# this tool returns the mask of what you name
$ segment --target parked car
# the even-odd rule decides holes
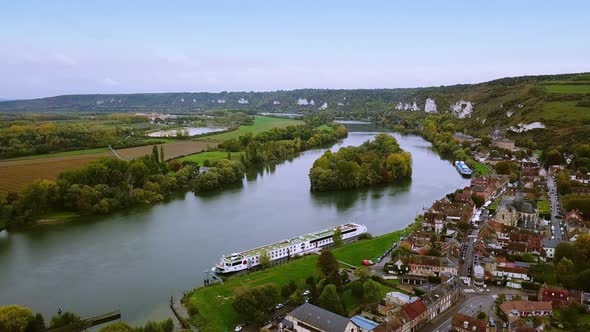
[[[301,294],[304,296],[309,296],[311,294],[310,290],[306,290]]]
[[[243,326],[241,325],[237,325],[234,330],[236,332],[241,331],[243,328]]]
[[[280,309],[284,307],[283,303],[278,303],[275,307],[276,310]]]

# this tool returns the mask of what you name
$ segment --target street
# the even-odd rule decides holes
[[[435,319],[431,320],[426,324],[420,328],[420,331],[427,332],[443,332],[450,331],[452,324],[452,317],[459,312],[467,315],[476,316],[479,312],[484,311],[489,317],[490,313],[495,318],[495,314],[491,310],[494,300],[492,296],[488,295],[472,295],[458,301],[457,304],[444,312],[438,315]]]
[[[548,194],[550,200],[551,214],[551,221],[550,223],[552,227],[552,235],[559,241],[564,240],[565,235],[562,233],[560,224],[556,217],[558,211],[559,211],[557,190],[555,182],[553,175],[549,175],[547,178]]]

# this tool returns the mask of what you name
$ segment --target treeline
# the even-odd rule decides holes
[[[342,148],[337,152],[326,151],[323,156],[315,161],[309,175],[312,191],[324,191],[350,189],[376,184],[390,183],[396,180],[412,177],[412,161],[410,153],[403,151],[394,137],[386,134],[378,134],[373,141],[368,141],[357,147],[350,146]]]
[[[0,193],[0,218],[5,220],[8,228],[25,224],[34,221],[50,211],[70,211],[82,214],[104,214],[114,211],[142,204],[150,204],[160,201],[171,194],[183,190],[192,189],[195,179],[199,176],[198,165],[189,162],[185,162],[170,169],[169,164],[162,161],[158,149],[154,146],[152,155],[128,161],[111,158],[100,159],[78,169],[65,171],[59,174],[56,181],[48,180],[39,180],[29,185],[19,193]]]
[[[554,260],[555,276],[558,282],[570,289],[580,289],[587,292],[590,291],[590,285],[587,280],[590,280],[590,234],[584,234],[579,236],[574,243],[566,242],[562,242],[558,244],[555,250]]]
[[[0,331],[7,332],[44,332],[51,329],[59,329],[75,331],[89,328],[88,324],[83,321],[78,314],[70,312],[59,313],[51,317],[49,323],[46,323],[42,314],[38,313],[34,314],[29,308],[23,307],[16,305],[7,305],[5,306],[0,306]],[[145,326],[139,326],[134,328],[123,322],[114,323],[100,329],[100,332],[174,332],[174,322],[169,318],[160,322],[149,321]]]

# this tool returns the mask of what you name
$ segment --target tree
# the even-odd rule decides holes
[[[545,163],[546,166],[563,164],[563,159],[561,153],[557,150],[553,149],[548,152],[546,156]]]
[[[305,299],[301,291],[297,290],[289,296],[289,300],[290,304],[295,305],[300,305],[304,303],[305,301]]]
[[[336,276],[339,272],[339,264],[332,252],[328,250],[323,250],[321,253],[316,266],[324,277],[327,278]]]
[[[46,329],[44,318],[41,313],[36,313],[32,321],[30,321],[28,326],[27,327],[26,332],[44,332]]]
[[[568,242],[562,242],[557,245],[555,249],[554,260],[554,264],[557,265],[563,258],[567,258],[570,260],[574,260],[576,256],[576,250],[574,246]]]
[[[485,202],[484,198],[481,196],[474,194],[471,197],[471,198],[475,204],[477,208],[481,207]]]
[[[563,257],[559,262],[557,265],[556,270],[556,274],[558,278],[562,281],[566,280],[574,270],[574,264],[571,260],[566,257]]]
[[[132,332],[133,328],[126,323],[124,322],[117,322],[109,325],[100,329],[99,332]]]
[[[80,316],[74,313],[66,311],[60,314],[54,315],[51,319],[50,324],[50,328],[54,328],[63,327],[72,324],[80,322],[81,320]]]
[[[262,268],[266,268],[270,267],[272,263],[268,254],[266,251],[265,251],[260,254],[260,266],[261,264]]]
[[[335,248],[342,246],[343,242],[342,237],[342,232],[340,228],[341,227],[339,227],[335,229],[333,235],[333,243]]]
[[[500,161],[494,165],[494,168],[498,174],[505,175],[510,175],[512,169],[512,165],[510,162],[506,161]]]
[[[370,278],[371,274],[368,268],[364,266],[361,266],[354,270],[354,275],[360,279],[362,281],[364,281]]]
[[[372,302],[380,300],[382,296],[381,295],[380,288],[378,283],[370,279],[366,280],[363,284],[363,289],[364,299],[368,301]]]
[[[337,292],[336,286],[332,284],[327,284],[324,288],[322,292],[319,297],[318,302],[319,306],[322,308],[340,315],[344,315],[344,308],[341,300]]]
[[[151,158],[154,162],[159,162],[160,160],[157,146],[155,144],[152,149]]]
[[[0,331],[13,332],[24,332],[29,324],[33,319],[32,311],[28,308],[22,307],[15,305],[9,305],[0,307]]]
[[[487,314],[484,312],[482,311],[478,313],[477,318],[481,320],[485,320],[483,321],[487,320]]]
[[[574,244],[574,246],[576,254],[577,261],[584,264],[589,264],[590,260],[590,234],[585,234],[578,236]]]
[[[160,160],[162,163],[165,162],[164,149],[162,144],[160,147]]]

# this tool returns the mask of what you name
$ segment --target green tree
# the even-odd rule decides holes
[[[0,331],[13,332],[25,332],[27,327],[33,319],[32,311],[28,308],[22,307],[15,305],[9,305],[5,306],[0,306]]]
[[[482,311],[478,313],[477,318],[481,320],[487,321],[487,314],[484,312]]]
[[[338,294],[336,286],[332,284],[327,284],[324,288],[322,292],[319,297],[318,302],[319,306],[322,308],[340,315],[344,315],[344,308],[341,300]]]
[[[297,290],[289,296],[289,302],[291,305],[295,305],[295,306],[303,304],[305,301],[305,299],[301,291]]]
[[[342,246],[343,242],[342,236],[342,232],[340,228],[341,227],[337,227],[334,232],[333,235],[333,243],[335,248]]]
[[[500,161],[494,165],[494,168],[498,174],[505,175],[510,175],[510,174],[512,170],[512,164],[508,161]]]
[[[336,276],[339,272],[339,264],[332,252],[328,250],[322,250],[320,256],[316,265],[322,275],[327,278]]]
[[[371,274],[368,268],[364,266],[361,266],[354,270],[354,275],[362,281],[364,281],[370,278]]]
[[[575,246],[568,242],[562,242],[557,245],[555,249],[554,260],[554,264],[557,265],[564,258],[568,258],[570,261],[575,259],[576,255],[576,250]]]
[[[590,234],[585,234],[578,236],[574,244],[576,255],[576,260],[581,263],[585,265],[589,264],[590,260]]]
[[[263,268],[267,268],[271,266],[272,264],[272,263],[268,254],[266,251],[265,251],[260,254],[260,264]]]
[[[370,279],[366,280],[363,284],[363,292],[365,300],[372,302],[377,301],[378,301],[382,298],[379,285],[378,283]]]
[[[159,162],[160,160],[157,146],[155,144],[152,149],[151,158],[154,162]]]
[[[545,162],[546,166],[553,165],[558,165],[563,164],[563,159],[561,153],[557,150],[554,149],[549,151],[546,156]]]
[[[162,163],[165,162],[165,158],[163,145],[160,145],[160,160]]]
[[[46,328],[44,318],[41,313],[36,313],[32,321],[30,321],[28,326],[27,327],[26,332],[42,332],[46,330]]]
[[[133,328],[126,323],[124,322],[116,322],[104,327],[99,330],[99,332],[133,332]]]
[[[81,321],[81,317],[76,314],[71,312],[67,312],[67,311],[60,314],[54,315],[51,319],[50,324],[50,328],[53,328],[64,327],[68,325],[77,323]]]

